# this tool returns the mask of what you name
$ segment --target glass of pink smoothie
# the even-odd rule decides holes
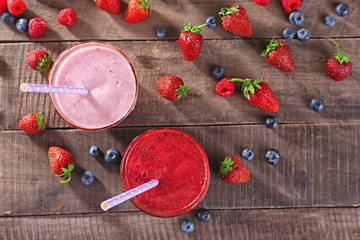
[[[69,48],[60,54],[54,63],[50,71],[48,80],[50,85],[78,87],[86,87],[90,92],[86,95],[64,94],[49,93],[51,101],[56,111],[65,122],[74,127],[85,130],[102,130],[116,125],[128,116],[135,106],[138,93],[138,86],[136,74],[130,61],[125,54],[115,47],[107,43],[91,41],[78,44]]]
[[[183,131],[172,128],[160,128],[147,131],[141,134],[130,143],[125,152],[121,164],[121,176],[124,189],[126,191],[154,179],[159,180],[159,185],[131,199],[131,201],[137,208],[146,213],[158,217],[173,217],[182,215],[194,209],[203,199],[207,191],[210,180],[210,173],[208,161],[205,151],[197,140],[189,134]]]

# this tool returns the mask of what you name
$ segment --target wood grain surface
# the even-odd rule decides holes
[[[3,234],[0,238],[12,240],[23,239],[127,239],[179,239],[183,240],[192,239],[223,239],[266,240],[270,239],[283,240],[295,239],[308,240],[318,239],[327,240],[358,240],[360,236],[360,208],[330,208],[298,209],[251,210],[213,210],[211,220],[207,223],[202,223],[197,220],[193,212],[181,217],[167,219],[155,218],[139,212],[91,214],[39,216],[27,217],[8,217],[0,218],[0,230]],[[180,225],[183,219],[189,219],[195,222],[194,232],[187,234],[180,231]]]

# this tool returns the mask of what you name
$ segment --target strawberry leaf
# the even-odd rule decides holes
[[[341,50],[338,44],[334,39],[330,38],[330,39],[336,46],[338,50],[338,53],[333,56],[338,60],[340,64],[343,64],[344,62],[347,63],[350,61],[348,57],[342,55]]]
[[[42,114],[38,114],[36,115],[37,121],[38,129],[45,130],[46,127],[45,124],[44,118]]]
[[[220,169],[220,174],[221,176],[225,176],[228,172],[232,172],[233,170],[234,169],[230,166],[232,166],[234,162],[233,161],[230,157],[226,157],[224,161],[219,164],[221,164]]]
[[[50,55],[44,55],[42,59],[41,57],[37,67],[35,68],[40,72],[44,72],[49,70],[51,63],[51,59]]]
[[[263,51],[261,55],[262,57],[266,57],[271,51],[276,49],[278,46],[282,46],[283,44],[283,43],[273,39],[273,40],[270,41],[269,45],[268,45],[266,50]]]
[[[68,168],[60,168],[63,170],[63,174],[59,175],[61,177],[67,177],[65,176],[69,177],[65,180],[60,180],[60,183],[66,183],[70,181],[71,179],[71,172],[74,168],[74,165],[72,164],[70,164],[66,167]]]
[[[187,96],[188,91],[192,88],[189,88],[184,85],[180,85],[178,89],[174,90],[177,92],[177,98],[181,98],[183,96]]]
[[[229,15],[231,15],[236,12],[239,12],[239,6],[236,4],[231,7],[229,8],[221,8],[221,12],[220,10],[219,15],[221,19],[226,16]]]

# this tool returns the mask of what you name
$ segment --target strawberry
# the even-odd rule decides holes
[[[43,36],[47,31],[47,23],[43,19],[36,17],[37,18],[32,18],[29,22],[28,29],[29,27],[29,34],[35,39],[37,39]]]
[[[287,44],[276,40],[271,40],[270,44],[268,45],[266,50],[262,52],[261,57],[265,57],[265,61],[269,64],[283,71],[292,72],[294,71],[295,67],[291,50]]]
[[[244,8],[240,5],[236,4],[228,8],[222,8],[220,12],[219,13],[220,18],[222,19],[222,24],[225,29],[240,36],[246,37],[250,37],[251,36],[253,32],[249,18]]]
[[[302,2],[302,0],[282,0],[281,3],[284,9],[287,13],[290,13],[296,10],[301,6]]]
[[[259,5],[265,6],[271,3],[272,0],[252,0]]]
[[[20,15],[25,12],[26,8],[26,6],[23,0],[9,0],[7,4],[8,10],[10,13],[16,16]]]
[[[119,14],[121,10],[121,4],[120,0],[95,0],[95,4],[101,9],[112,14]]]
[[[66,183],[70,181],[71,179],[71,171],[74,169],[75,163],[73,156],[67,151],[59,147],[53,146],[51,147],[50,147],[48,151],[48,155],[50,163],[50,166],[54,173],[62,177],[68,176],[68,179],[64,181],[65,180],[60,180],[61,183]]]
[[[182,96],[186,96],[189,89],[191,88],[187,88],[184,84],[183,80],[180,78],[176,76],[169,75],[167,76],[161,77],[157,82],[156,86],[157,90],[162,97],[171,101],[175,101],[179,100]]]
[[[338,50],[338,52],[335,56],[328,60],[326,67],[327,73],[329,77],[336,81],[340,81],[346,78],[351,74],[352,70],[352,64],[348,57],[341,55],[341,51],[339,46],[335,40],[331,39],[334,43],[336,46]]]
[[[147,0],[131,0],[128,5],[124,16],[126,22],[131,23],[137,23],[144,20],[146,18],[147,18],[151,11],[149,6],[148,5]]]
[[[233,94],[235,90],[235,86],[234,82],[231,81],[231,78],[224,78],[220,80],[216,86],[215,90],[218,95],[222,97],[226,97],[231,95]]]
[[[243,84],[242,89],[243,95],[247,98],[248,102],[256,107],[266,111],[272,112],[276,112],[280,109],[279,108],[278,102],[274,94],[271,89],[262,79],[258,80],[246,79],[233,78],[232,81],[235,82],[242,82]]]
[[[51,63],[51,58],[49,54],[43,50],[34,50],[26,54],[26,60],[29,66],[33,69],[40,72],[44,72],[49,70]]]
[[[223,181],[227,182],[228,183],[234,183],[234,184],[247,182],[250,179],[250,175],[249,171],[244,164],[240,161],[238,157],[234,156],[230,156],[225,158],[225,160],[220,163],[220,175]]]
[[[0,0],[0,16],[7,8],[7,4],[6,0]]]
[[[43,115],[42,115],[38,113],[30,113],[21,118],[18,124],[19,128],[25,132],[29,134],[34,134],[42,132],[44,129],[45,131],[45,123]]]
[[[205,26],[207,24],[205,24],[193,27],[190,22],[180,34],[179,37],[179,44],[183,53],[184,56],[187,61],[191,62],[196,59],[197,55],[199,54],[203,44],[203,38],[201,34],[199,33],[203,30],[201,28]]]

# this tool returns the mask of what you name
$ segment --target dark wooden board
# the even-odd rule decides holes
[[[346,206],[359,206],[360,200],[359,174],[360,168],[357,162],[360,157],[359,152],[360,124],[327,124],[307,125],[295,124],[293,125],[281,125],[275,130],[268,129],[263,126],[248,125],[244,126],[225,126],[185,127],[181,128],[194,136],[204,147],[209,159],[211,172],[211,183],[207,194],[200,205],[212,209],[231,209],[297,207]],[[109,166],[101,159],[95,159],[88,154],[88,148],[92,145],[99,145],[103,151],[113,146],[123,152],[132,139],[148,128],[120,128],[97,132],[88,132],[76,130],[50,130],[35,136],[29,136],[19,131],[2,131],[0,135],[0,157],[0,215],[30,215],[84,213],[101,212],[100,203],[104,200],[122,192],[119,165]],[[257,156],[251,161],[243,161],[251,173],[250,181],[244,184],[234,185],[223,182],[218,175],[218,164],[228,155],[239,155],[244,147],[251,147]],[[48,148],[53,145],[63,147],[72,153],[77,163],[73,178],[69,184],[60,184],[49,167],[47,153]],[[265,162],[264,157],[266,150],[272,148],[278,149],[281,155],[280,164],[273,166]],[[84,170],[93,170],[97,181],[91,186],[84,186],[79,179]],[[137,210],[129,201],[113,209],[110,212]]]
[[[297,41],[289,42],[295,60],[296,68],[293,73],[286,73],[274,68],[266,63],[260,54],[267,44],[269,40],[206,40],[202,51],[196,60],[190,63],[185,60],[177,43],[168,41],[111,42],[117,47],[124,51],[132,61],[136,70],[139,80],[139,95],[137,105],[134,112],[117,127],[128,126],[194,125],[229,124],[262,124],[268,115],[276,115],[282,123],[346,122],[359,122],[360,116],[360,98],[357,97],[360,91],[360,86],[358,82],[360,59],[360,51],[358,47],[360,39],[339,39],[338,41],[344,52],[352,60],[354,68],[351,76],[342,82],[335,82],[326,75],[326,63],[336,50],[335,46],[325,39],[313,40],[303,43]],[[59,128],[70,127],[54,112],[49,99],[45,94],[31,93],[21,93],[19,87],[21,82],[42,83],[47,83],[47,73],[41,74],[32,70],[26,63],[25,58],[26,53],[37,48],[45,49],[55,58],[66,48],[76,43],[35,43],[1,44],[0,49],[2,53],[0,60],[1,71],[0,78],[0,129],[17,129],[17,122],[24,115],[31,112],[43,112],[46,118],[47,126],[51,128]],[[258,109],[249,104],[240,93],[240,87],[233,96],[222,98],[217,95],[214,90],[218,80],[211,76],[212,67],[217,64],[222,65],[225,69],[225,76],[229,77],[256,78],[263,77],[271,86],[279,101],[280,109],[278,113],[272,114]],[[177,102],[170,102],[160,97],[156,90],[156,82],[158,78],[168,74],[180,76],[192,89],[188,97]],[[308,108],[309,100],[314,97],[321,97],[325,103],[325,109],[319,113],[315,113]]]
[[[52,216],[12,217],[0,218],[0,229],[1,239],[15,240],[20,239],[134,239],[212,239],[277,240],[299,239],[304,240],[320,239],[325,240],[355,240],[360,238],[360,208],[329,208],[322,209],[315,208],[313,209],[284,209],[262,210],[213,210],[211,220],[207,223],[202,223],[197,220],[192,212],[182,217],[167,219],[155,218],[142,213],[136,212],[105,214],[88,214]],[[194,233],[186,234],[180,231],[180,224],[184,218],[191,219],[195,225]]]
[[[129,24],[125,22],[124,15],[128,0],[122,1],[122,9],[121,14],[117,15],[110,14],[97,8],[93,2],[88,0],[67,1],[47,0],[26,0],[28,10],[21,16],[26,18],[41,17],[48,23],[49,30],[42,38],[35,40],[28,34],[21,33],[16,30],[15,25],[0,24],[0,41],[52,41],[93,39],[110,40],[143,40],[158,39],[156,35],[156,28],[163,26],[167,28],[169,32],[167,39],[177,39],[182,27],[189,22],[198,25],[204,23],[208,16],[216,16],[220,22],[218,13],[222,7],[228,7],[236,3],[240,3],[245,8],[250,19],[254,30],[253,38],[278,38],[282,36],[283,28],[292,27],[296,30],[300,28],[290,24],[288,20],[288,14],[283,9],[279,0],[274,1],[269,5],[265,7],[257,5],[251,0],[242,1],[234,0],[223,1],[219,0],[214,1],[172,0],[165,1],[156,0],[150,1],[152,12],[149,18],[138,24]],[[358,26],[360,19],[359,9],[360,5],[358,1],[342,0],[351,7],[350,14],[345,17],[337,17],[337,24],[333,27],[329,27],[324,24],[324,17],[329,14],[335,14],[335,7],[339,0],[319,0],[304,3],[300,8],[305,14],[305,21],[301,26],[309,29],[314,37],[356,37],[360,35],[360,30]],[[60,25],[57,21],[58,12],[64,8],[73,8],[77,15],[77,23],[69,27]],[[208,39],[239,38],[239,36],[226,31],[221,25],[214,30],[205,29],[203,36]]]

